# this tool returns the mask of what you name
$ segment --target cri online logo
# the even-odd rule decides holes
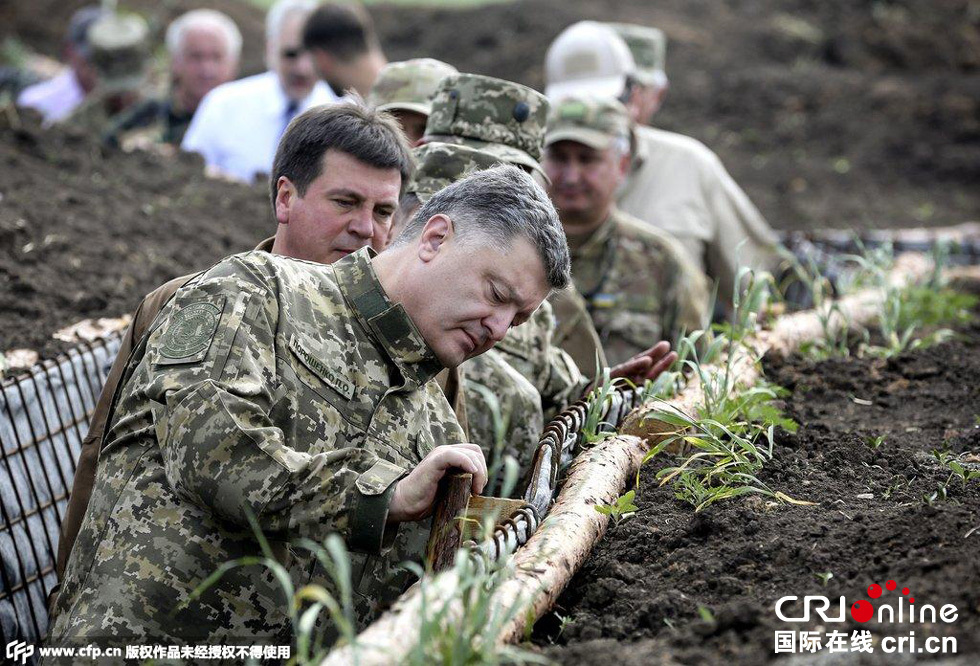
[[[879,604],[877,615],[877,623],[890,622],[941,622],[950,623],[957,621],[958,610],[954,604],[943,605],[938,611],[932,604],[922,604],[917,607],[909,587],[902,587],[897,606],[861,599],[849,606],[852,620],[863,624],[875,617],[875,603]],[[783,596],[776,602],[775,612],[779,619],[788,622],[809,622],[811,610],[825,622],[845,622],[845,596],[840,596],[836,615],[831,612],[832,602],[828,597],[817,595],[803,597],[802,615],[797,617],[786,615],[783,610],[784,605],[798,601],[799,596]],[[882,586],[875,583],[866,588],[868,596],[874,600],[881,598],[883,593]],[[888,580],[885,584],[885,590],[895,591],[899,585],[893,580]]]

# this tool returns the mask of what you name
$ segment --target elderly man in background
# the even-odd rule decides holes
[[[342,95],[349,90],[353,90],[363,97],[367,96],[387,60],[380,45],[370,16],[364,8],[358,5],[331,3],[323,3],[311,14],[304,28],[302,38],[304,46],[309,49],[318,75],[331,86],[337,95]]]
[[[98,73],[91,61],[91,48],[88,38],[88,28],[106,12],[99,6],[88,6],[76,11],[71,18],[65,37],[64,56],[68,66],[57,76],[25,88],[19,95],[16,102],[17,106],[37,110],[41,115],[46,126],[66,119],[96,87],[98,80]]]
[[[570,96],[555,104],[549,117],[543,165],[551,183],[549,193],[558,210],[571,250],[573,283],[586,302],[609,363],[621,363],[644,351],[650,340],[667,339],[676,343],[683,332],[699,329],[707,322],[708,297],[705,276],[693,266],[682,247],[671,236],[616,209],[615,194],[629,168],[629,117],[623,105],[610,98]]]
[[[181,144],[183,150],[201,153],[209,173],[248,182],[270,173],[279,139],[293,117],[313,106],[336,101],[336,97],[325,83],[317,81],[310,55],[302,45],[302,31],[306,20],[315,7],[313,0],[279,0],[269,11],[266,21],[266,61],[270,71],[219,86],[205,96],[195,114]]]
[[[242,36],[233,20],[223,13],[209,9],[197,9],[183,14],[171,23],[166,33],[166,46],[171,59],[171,91],[167,97],[149,99],[136,105],[113,122],[102,138],[106,144],[126,149],[148,143],[162,143],[177,146],[181,143],[193,116],[202,99],[215,87],[233,80],[237,74],[242,44]]]
[[[617,196],[619,208],[640,220],[668,232],[680,241],[697,267],[718,285],[718,303],[725,309],[730,308],[736,275],[741,265],[775,271],[778,263],[776,236],[757,209],[728,173],[717,156],[701,142],[686,136],[646,126],[658,104],[650,105],[641,90],[649,83],[666,86],[666,75],[658,77],[654,71],[641,74],[627,44],[611,26],[590,21],[582,21],[567,28],[550,45],[546,58],[546,94],[555,102],[568,95],[608,95],[625,101],[634,122],[632,159],[628,175]],[[630,38],[634,45],[643,41],[643,35],[634,31]],[[646,50],[656,53],[657,46],[651,43]],[[654,97],[662,101],[664,87]]]
[[[398,120],[409,141],[413,145],[417,144],[424,135],[427,121],[432,109],[432,99],[441,80],[447,76],[458,73],[453,66],[433,58],[419,58],[406,61],[390,63],[383,68],[369,94],[367,102],[380,110],[387,111]]]

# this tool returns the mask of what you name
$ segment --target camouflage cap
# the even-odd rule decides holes
[[[545,96],[526,86],[496,78],[472,74],[458,74],[442,79],[433,98],[432,110],[427,123],[424,140],[467,145],[496,155],[500,160],[540,171],[540,160],[549,104]]]
[[[548,131],[545,140],[546,146],[562,141],[573,141],[584,144],[597,150],[604,150],[617,140],[624,139],[628,140],[630,129],[630,122],[627,110],[621,103],[611,98],[605,98],[581,96],[570,96],[565,98],[554,107],[549,117]]]
[[[147,24],[141,17],[132,14],[122,15],[114,13],[106,13],[90,25],[87,35],[92,51],[91,60],[99,75],[101,88],[109,93],[136,89],[143,83],[148,57],[147,40],[149,32]]]
[[[502,160],[497,155],[463,145],[432,142],[418,147],[413,150],[418,166],[413,177],[406,186],[406,192],[416,194],[420,201],[425,202],[438,191],[474,172],[484,170],[500,164]]]
[[[665,64],[667,39],[663,31],[657,28],[632,24],[616,23],[609,23],[608,25],[624,40],[634,59],[637,68],[634,75],[643,85],[651,85],[662,86],[666,84]]]
[[[447,76],[458,73],[456,68],[444,62],[430,58],[419,58],[400,62],[388,63],[380,72],[377,79],[368,96],[368,103],[380,110],[408,110],[428,116],[432,107],[432,97],[440,81]]]

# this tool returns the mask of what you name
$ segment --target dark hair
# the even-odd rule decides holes
[[[326,3],[318,7],[308,18],[303,31],[303,44],[308,49],[318,48],[326,51],[342,61],[348,62],[372,49],[378,49],[379,45],[370,16],[363,8],[357,5]]]
[[[414,161],[406,138],[399,124],[390,114],[369,107],[355,94],[339,103],[313,107],[295,118],[288,126],[279,143],[273,165],[270,187],[273,209],[276,200],[279,178],[285,176],[295,185],[300,196],[304,196],[308,187],[322,172],[326,152],[331,149],[345,153],[372,167],[380,169],[396,169],[400,172],[402,189],[406,186],[414,171]]]

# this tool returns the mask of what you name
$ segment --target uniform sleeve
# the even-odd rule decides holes
[[[718,301],[731,304],[735,277],[741,265],[772,271],[779,259],[774,250],[778,241],[774,233],[757,208],[730,175],[716,156],[712,155],[712,159],[705,165],[704,180],[705,196],[715,228],[715,236],[707,249],[707,273],[717,277],[719,282]]]
[[[340,441],[316,453],[309,453],[310,441],[294,426],[285,434],[283,424],[290,423],[291,404],[276,376],[275,334],[278,318],[278,302],[271,285],[258,285],[234,276],[206,280],[178,293],[169,309],[168,321],[151,337],[147,350],[149,398],[155,402],[154,419],[168,483],[181,498],[201,506],[223,520],[245,527],[251,513],[264,531],[288,538],[299,536],[320,541],[332,532],[340,532],[352,550],[377,553],[382,547],[388,508],[396,482],[407,471],[366,450]]]
[[[667,254],[674,268],[669,273],[672,277],[663,301],[665,307],[663,331],[664,338],[670,341],[673,348],[677,348],[681,335],[705,328],[710,318],[708,281],[704,273],[697,268],[687,255],[683,247],[676,243],[670,242],[667,247]]]

